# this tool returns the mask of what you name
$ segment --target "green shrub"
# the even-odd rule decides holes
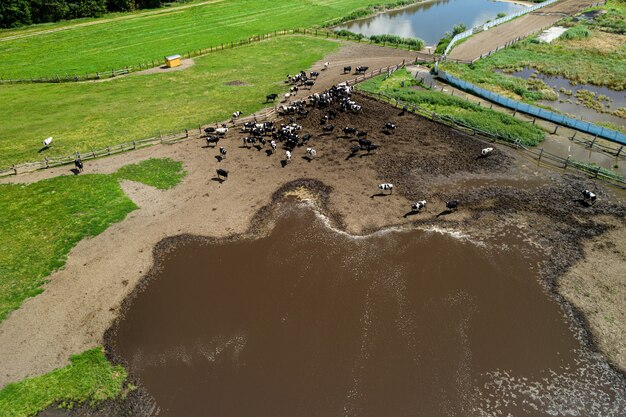
[[[591,37],[591,32],[587,28],[583,26],[577,26],[570,28],[563,33],[560,37],[560,39],[569,40],[573,40],[587,38]]]

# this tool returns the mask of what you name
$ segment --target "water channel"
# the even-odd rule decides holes
[[[436,45],[441,38],[457,24],[464,23],[469,28],[482,24],[489,20],[494,20],[499,13],[512,14],[526,7],[519,4],[489,0],[437,0],[417,4],[401,9],[385,12],[368,18],[352,21],[336,27],[336,29],[344,29],[367,36],[385,34],[394,34],[403,37],[422,38],[429,45]]]
[[[547,415],[617,416],[626,411],[625,386],[602,361],[585,353],[561,307],[538,281],[536,258],[512,249],[519,239],[514,231],[496,244],[481,244],[459,234],[390,230],[356,238],[328,227],[324,219],[303,203],[290,203],[278,212],[274,229],[264,238],[220,242],[199,238],[184,238],[158,256],[158,269],[143,291],[139,292],[116,327],[112,343],[115,354],[125,359],[131,373],[138,377],[159,406],[159,416],[279,417],[390,416]]]

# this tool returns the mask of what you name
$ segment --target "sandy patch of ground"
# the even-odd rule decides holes
[[[332,188],[327,205],[342,228],[356,235],[391,225],[412,225],[416,227],[462,228],[472,232],[494,233],[514,223],[527,233],[526,239],[543,248],[554,248],[550,263],[545,268],[547,279],[552,279],[582,256],[581,239],[601,234],[605,224],[596,216],[623,216],[616,195],[593,182],[537,168],[509,148],[497,147],[491,158],[476,159],[485,143],[427,120],[357,95],[356,100],[365,107],[360,115],[340,114],[333,122],[338,129],[331,135],[322,135],[320,124],[321,110],[312,110],[308,118],[299,122],[313,137],[308,145],[317,148],[318,156],[309,162],[303,148],[296,148],[291,162],[283,167],[284,150],[272,155],[265,150],[242,146],[242,134],[233,130],[218,144],[228,149],[227,157],[218,163],[218,148],[206,147],[205,139],[197,137],[172,145],[156,146],[85,163],[85,173],[110,173],[127,164],[153,157],[170,157],[183,162],[188,175],[181,184],[171,190],[161,191],[133,182],[123,182],[122,187],[140,208],[99,235],[82,241],[71,252],[65,267],[51,275],[43,293],[27,301],[0,324],[0,386],[65,365],[69,355],[102,344],[104,334],[116,317],[124,300],[133,290],[153,264],[153,249],[158,242],[169,236],[188,234],[222,237],[245,233],[262,210],[270,204],[275,191],[288,182],[310,177]],[[339,52],[322,60],[332,62],[314,87],[313,92],[354,76],[341,74],[344,65],[368,65],[372,68],[396,64],[406,51],[382,49],[383,57],[366,55],[375,47],[361,44],[363,56],[354,50]],[[355,144],[338,130],[347,124],[368,130],[370,139],[382,147],[368,156],[363,152],[349,158],[349,148]],[[58,175],[72,175],[68,166],[5,179],[12,182],[30,182]],[[597,189],[601,202],[588,209],[572,199],[580,187]],[[428,199],[428,207],[418,215],[407,215],[411,200]],[[377,184],[381,182],[392,182],[397,185],[392,196],[380,196]],[[462,210],[446,213],[444,201],[452,198],[460,199]],[[223,183],[214,180],[217,167],[230,170],[229,178]],[[399,128],[388,136],[380,129],[385,121],[394,121]]]
[[[579,308],[584,314],[600,349],[608,355],[621,369],[626,369],[626,238],[624,229],[618,223],[615,230],[610,230],[607,234],[589,241],[584,244],[585,257],[576,263],[573,268],[561,277],[558,281],[558,290],[570,302]]]

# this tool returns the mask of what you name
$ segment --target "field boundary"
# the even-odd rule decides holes
[[[317,29],[297,28],[286,30],[280,30],[250,37],[205,48],[187,51],[180,54],[183,59],[188,59],[198,57],[225,50],[244,46],[276,38],[287,36],[301,35],[314,37],[349,41],[359,43],[365,43],[398,49],[413,50],[419,62],[435,62],[441,57],[436,54],[428,54],[416,50],[410,45],[405,44],[377,43],[370,40],[366,40],[348,35],[342,35],[327,29]],[[93,81],[112,78],[165,65],[164,57],[116,69],[94,73],[57,75],[48,77],[31,78],[5,79],[0,76],[0,84],[22,84],[45,83],[59,83]],[[470,63],[464,61],[450,60],[459,63]]]
[[[585,164],[570,158],[571,157],[564,158],[546,151],[543,149],[539,150],[531,148],[525,146],[518,140],[513,141],[507,138],[467,125],[452,117],[441,115],[423,108],[413,103],[408,103],[390,96],[384,93],[370,93],[362,91],[358,91],[358,93],[393,105],[397,108],[401,107],[406,111],[425,117],[438,123],[446,125],[462,132],[489,142],[502,144],[522,152],[524,156],[528,157],[538,164],[564,170],[571,168],[592,178],[599,179],[623,188],[626,186],[626,179],[618,175],[610,175],[602,167]]]
[[[453,86],[513,110],[528,114],[553,123],[564,126],[608,140],[622,146],[626,145],[626,134],[588,122],[582,121],[525,103],[519,102],[482,88],[440,70],[437,75],[440,78]]]

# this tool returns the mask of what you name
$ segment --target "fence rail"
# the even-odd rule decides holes
[[[456,87],[511,109],[524,113],[561,125],[566,126],[591,135],[602,138],[620,145],[626,145],[626,134],[588,122],[579,120],[525,103],[513,100],[477,86],[453,76],[443,71],[439,71],[438,77]]]
[[[222,43],[218,45],[199,49],[188,49],[186,53],[181,53],[181,57],[188,59],[216,52],[243,46],[277,37],[297,35],[305,35],[333,39],[339,39],[362,43],[367,43],[400,49],[413,50],[420,62],[433,62],[439,59],[440,55],[423,53],[414,49],[411,45],[383,43],[377,43],[370,40],[364,40],[357,36],[341,35],[330,30],[298,28],[294,29],[276,31],[260,35],[255,35],[237,41]],[[5,79],[0,76],[0,84],[47,83],[55,83],[89,81],[111,78],[165,65],[164,57],[128,66],[123,68],[91,73],[58,75],[43,77],[31,77],[15,79]]]
[[[408,103],[390,96],[384,93],[370,93],[359,91],[358,93],[388,102],[396,107],[402,107],[408,111],[415,113],[439,123],[444,124],[455,129],[488,141],[502,144],[516,149],[522,152],[525,156],[535,160],[538,164],[542,164],[556,168],[565,170],[571,168],[591,177],[603,180],[622,187],[626,186],[626,180],[622,177],[618,175],[611,175],[598,166],[591,166],[569,158],[564,158],[541,149],[535,149],[526,147],[516,140],[494,134],[468,125],[449,116],[440,115],[436,113],[423,108],[413,103]]]

